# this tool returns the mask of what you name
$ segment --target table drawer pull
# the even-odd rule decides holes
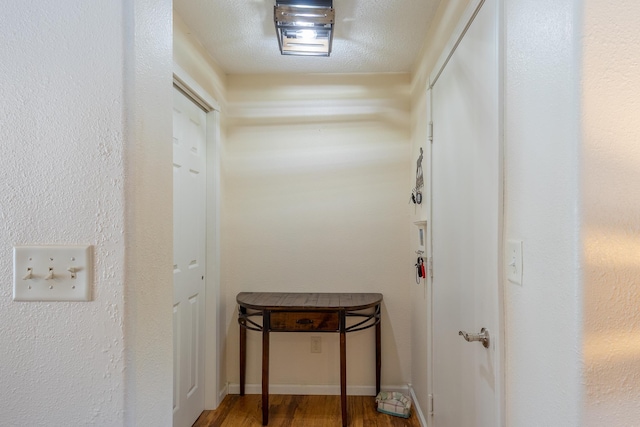
[[[300,331],[331,331],[335,332],[339,330],[339,316],[337,312],[285,312],[273,311],[270,317],[270,329],[273,331],[289,331],[293,332]]]

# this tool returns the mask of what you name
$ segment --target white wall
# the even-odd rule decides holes
[[[207,93],[219,103],[223,115],[225,114],[226,108],[226,75],[216,62],[212,59],[210,55],[204,48],[177,12],[173,10],[173,60],[188,73],[190,77],[196,81]]]
[[[173,251],[172,232],[173,220],[172,103],[172,51],[171,0],[124,0],[126,21],[124,26],[125,88],[126,101],[123,107],[125,120],[124,160],[126,167],[124,178],[125,222],[125,349],[127,358],[125,372],[125,425],[148,426],[168,426],[173,424],[173,351],[172,332],[173,278]]]
[[[524,241],[523,284],[518,286],[505,281],[506,401],[506,424],[510,426],[555,426],[569,427],[582,425],[581,344],[582,319],[579,232],[580,222],[579,201],[580,123],[579,108],[581,11],[576,2],[560,2],[553,0],[505,1],[505,237]]]
[[[171,421],[171,226],[170,109],[164,98],[170,99],[170,3],[153,1],[120,2],[44,1],[34,3],[11,0],[4,2],[0,22],[0,78],[0,113],[2,117],[0,153],[4,163],[0,173],[3,189],[0,193],[0,269],[2,276],[0,295],[0,374],[2,381],[0,416],[2,425],[170,425]],[[95,254],[95,280],[92,302],[12,302],[12,246],[19,244],[53,244],[94,244]]]
[[[583,212],[584,310],[584,368],[585,398],[584,425],[618,427],[636,425],[640,416],[640,268],[640,100],[640,82],[638,65],[640,60],[639,2],[628,0],[616,3],[615,7],[596,1],[585,1],[583,32],[582,120],[583,146],[580,155],[582,159]]]
[[[341,291],[382,292],[385,296],[383,338],[383,384],[404,387],[410,378],[408,311],[404,308],[407,298],[406,276],[410,273],[402,256],[408,238],[404,228],[409,191],[405,184],[409,150],[409,75],[367,76],[226,76],[202,48],[179,16],[174,15],[174,60],[221,102],[223,127],[222,232],[222,293],[228,340],[226,351],[220,355],[227,367],[224,373],[232,384],[238,383],[238,360],[236,294],[242,290]],[[272,384],[290,386],[309,385],[330,387],[339,383],[338,339],[331,335],[323,335],[323,355],[310,355],[309,337],[275,334],[272,349]],[[367,331],[349,335],[349,384],[358,387],[357,392],[370,389],[374,383],[373,352],[354,350],[361,347],[373,348],[373,333]],[[259,336],[249,333],[251,358],[248,364],[248,384],[260,384]],[[312,360],[311,365],[288,363],[294,360]]]
[[[405,180],[410,154],[408,74],[391,75],[292,75],[228,76],[228,112],[223,230],[222,281],[227,293],[228,325],[227,372],[231,383],[238,383],[238,332],[235,296],[239,291],[380,292],[384,294],[382,334],[383,386],[405,386],[410,378],[410,318],[406,252],[408,244],[406,209],[410,191]],[[277,392],[278,386],[321,385],[337,386],[339,382],[338,334],[323,334],[323,354],[310,354],[310,337],[306,334],[272,334],[270,383]],[[354,391],[370,390],[375,383],[374,334],[370,330],[348,334],[348,385],[363,388]],[[260,384],[260,335],[248,333],[247,384]]]

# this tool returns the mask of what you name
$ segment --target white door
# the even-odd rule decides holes
[[[174,355],[174,427],[191,426],[204,409],[204,360],[205,280],[206,188],[205,174],[206,168],[206,113],[197,106],[174,87],[173,135],[174,205],[174,295],[173,318]]]
[[[501,407],[499,270],[502,202],[498,69],[497,0],[487,0],[482,7],[432,89],[433,152],[433,204],[432,209],[433,269],[433,424],[437,427],[495,427],[501,424]],[[479,342],[466,342],[458,332],[480,333],[482,327],[490,332],[490,347],[486,348]]]

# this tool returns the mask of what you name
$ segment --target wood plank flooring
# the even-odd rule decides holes
[[[310,396],[288,395],[270,395],[269,427],[341,427],[341,419],[340,396]],[[261,395],[227,395],[216,411],[204,411],[193,427],[262,427]],[[376,411],[375,406],[375,398],[370,396],[347,396],[349,420],[349,427],[421,427],[418,418],[413,411],[410,418],[406,419],[383,414]]]

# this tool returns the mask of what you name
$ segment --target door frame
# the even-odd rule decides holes
[[[220,156],[221,151],[220,122],[220,107],[217,101],[188,74],[184,69],[174,62],[173,67],[173,84],[206,112],[206,143],[207,147],[206,166],[207,171],[206,190],[206,250],[205,311],[205,363],[204,402],[205,410],[215,410],[227,393],[226,387],[220,388],[221,374],[220,366],[223,331],[223,323],[220,318],[222,312],[220,298],[220,186],[221,179]]]
[[[499,427],[504,427],[506,422],[505,409],[505,386],[506,382],[505,369],[506,355],[505,351],[504,296],[504,246],[504,212],[505,208],[504,199],[504,173],[505,167],[504,142],[504,5],[504,0],[496,0],[496,21],[497,50],[496,55],[498,75],[498,106],[499,162],[500,166],[499,175],[499,214],[498,240],[499,244],[497,257],[498,263],[498,318],[499,330],[491,336],[497,336],[498,347],[496,351],[496,411]],[[427,253],[430,260],[433,256],[433,242],[432,238],[433,224],[433,186],[432,149],[433,137],[432,133],[433,125],[433,103],[432,90],[441,74],[479,12],[486,0],[471,0],[462,15],[456,27],[429,75],[429,81],[427,91],[427,103],[429,130],[429,141],[427,145],[429,163],[429,200]],[[433,375],[434,371],[433,356],[433,286],[429,286],[428,294],[429,302],[427,350],[430,358],[427,364],[427,387],[429,398],[428,421],[429,426],[433,421],[434,404],[432,399],[434,392]],[[432,279],[428,282],[433,285]]]

